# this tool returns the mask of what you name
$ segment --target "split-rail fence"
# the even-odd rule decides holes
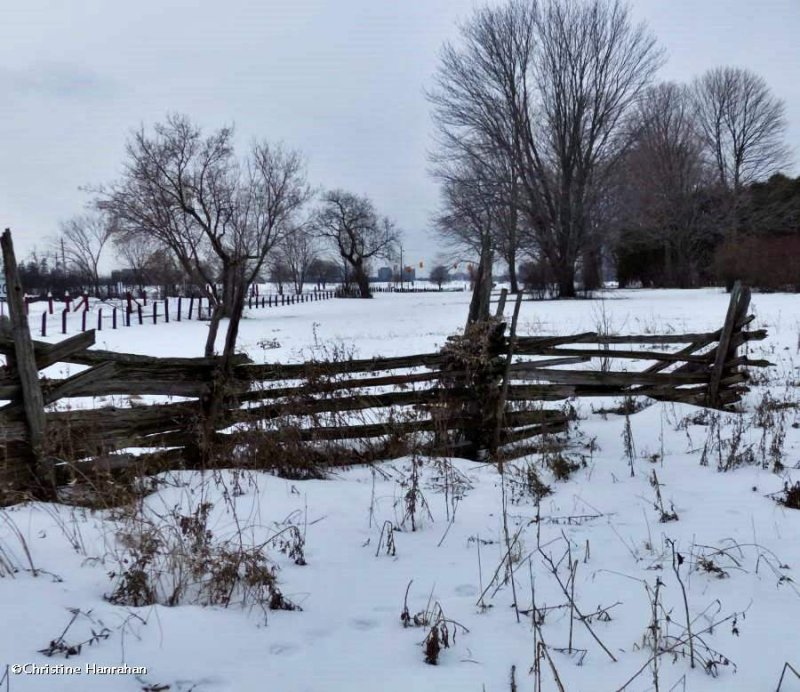
[[[561,336],[518,336],[515,331],[520,304],[518,297],[510,323],[503,316],[505,293],[494,320],[468,329],[438,352],[381,358],[355,359],[341,356],[295,364],[254,364],[244,356],[237,357],[227,381],[219,383],[220,358],[161,358],[94,349],[95,331],[86,331],[53,344],[31,339],[9,233],[2,236],[10,318],[0,333],[0,351],[7,359],[0,378],[0,442],[0,503],[64,483],[84,474],[117,470],[181,467],[196,456],[200,428],[205,424],[214,431],[214,443],[225,447],[228,461],[246,460],[258,449],[263,467],[290,450],[304,449],[321,459],[340,464],[404,452],[412,441],[418,450],[477,458],[512,458],[530,448],[534,439],[566,431],[569,421],[568,407],[547,405],[575,397],[641,396],[730,410],[746,391],[747,367],[770,365],[739,352],[749,341],[765,339],[765,330],[749,330],[749,289],[736,284],[722,328],[709,333],[617,335],[590,332]],[[224,406],[209,423],[204,404],[214,387],[224,386]],[[62,378],[43,377],[39,372],[61,362],[84,368]]]

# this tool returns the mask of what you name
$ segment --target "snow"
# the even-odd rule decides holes
[[[785,662],[800,670],[796,633],[800,615],[800,514],[768,496],[800,478],[800,396],[800,303],[795,295],[754,295],[752,308],[770,338],[750,346],[751,356],[769,358],[777,367],[759,375],[741,414],[720,414],[718,436],[713,415],[685,405],[654,403],[628,418],[635,451],[632,465],[625,451],[626,417],[598,410],[616,402],[591,398],[573,402],[580,416],[570,432],[569,457],[580,464],[567,480],[556,481],[539,454],[515,464],[520,470],[532,465],[553,492],[537,501],[522,488],[512,467],[502,477],[495,467],[459,459],[399,459],[337,471],[325,480],[288,480],[257,472],[166,473],[141,510],[150,517],[189,513],[206,499],[214,504],[208,525],[218,539],[235,536],[239,526],[248,545],[265,544],[283,594],[303,610],[266,612],[258,607],[192,605],[131,607],[108,603],[123,550],[115,532],[125,525],[119,514],[32,502],[0,512],[0,575],[4,556],[21,570],[0,578],[0,664],[146,666],[145,675],[10,675],[10,690],[125,690],[158,689],[207,691],[271,689],[289,692],[335,690],[509,690],[512,665],[518,690],[535,690],[535,639],[543,637],[566,691],[618,690],[652,657],[651,594],[659,581],[661,643],[682,635],[685,626],[684,583],[697,660],[722,654],[709,669],[689,666],[688,645],[658,659],[659,690],[774,690]],[[335,300],[251,311],[241,326],[241,345],[256,362],[298,361],[335,343],[361,357],[433,351],[464,325],[468,293],[380,295],[371,301]],[[607,291],[602,299],[523,303],[520,334],[560,334],[593,330],[601,320],[622,334],[703,331],[719,328],[727,308],[727,294],[712,289],[693,291]],[[158,355],[201,356],[206,323],[184,321],[99,332],[97,347]],[[437,666],[425,664],[422,643],[431,627],[402,626],[405,592],[410,615],[440,608],[456,641],[441,651]],[[570,591],[568,561],[575,563],[574,602],[584,616],[608,607],[609,618],[593,616],[589,627],[610,653],[606,653],[577,615],[573,621],[573,652],[568,651],[571,616],[568,601],[546,562],[558,563],[558,576]],[[63,637],[67,643],[83,642],[106,627],[104,636],[68,659],[37,653],[60,635],[73,616],[70,607],[82,611]],[[305,565],[298,565],[273,537],[293,523],[304,538]],[[750,448],[755,462],[720,471],[730,455],[738,419],[741,436],[736,452]],[[786,406],[772,409],[773,427],[757,427],[758,409],[766,394]],[[414,531],[405,501],[414,468],[420,476]],[[515,583],[502,582],[507,547],[503,519],[504,495]],[[626,689],[656,690],[651,664]],[[558,690],[547,661],[541,661],[542,691]],[[656,473],[664,509],[678,520],[661,523],[652,474]],[[531,625],[532,590],[538,611],[547,613],[538,631]],[[789,673],[782,692],[800,690],[800,681]],[[386,549],[387,522],[391,523],[395,554]],[[774,473],[770,447],[786,469]],[[258,343],[274,340],[281,346],[263,349]],[[19,536],[30,551],[32,571]]]

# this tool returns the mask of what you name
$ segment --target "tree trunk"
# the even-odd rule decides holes
[[[358,286],[361,299],[362,298],[371,298],[372,296],[370,290],[368,277],[362,263],[355,263],[353,266],[355,280]]]
[[[516,250],[512,248],[509,252],[507,259],[509,276],[510,292],[511,294],[515,294],[519,292],[519,288],[516,265]]]
[[[221,305],[222,305],[222,317],[226,317],[230,318],[234,311],[234,305],[237,283],[237,269],[235,265],[223,266],[223,293]]]
[[[518,187],[516,174],[514,174],[512,179],[511,194],[511,201],[509,219],[509,226],[507,236],[506,261],[508,266],[510,289],[510,293],[515,294],[519,293],[516,264],[517,259],[518,239],[517,231],[519,222],[518,201]]]
[[[490,315],[490,302],[492,286],[492,252],[490,242],[485,240],[482,247],[480,260],[475,275],[472,294],[468,316],[467,325],[477,322],[488,320]]]
[[[576,296],[575,283],[575,271],[574,266],[569,263],[562,262],[562,266],[558,267],[557,273],[559,293],[559,298],[573,298]]]
[[[600,254],[596,248],[588,248],[583,252],[582,274],[584,291],[590,291],[599,289],[602,285],[602,271]]]
[[[197,441],[188,451],[190,465],[205,469],[213,460],[217,428],[227,400],[231,395],[230,384],[233,373],[233,362],[240,323],[246,300],[246,287],[241,282],[235,285],[230,296],[231,313],[228,324],[223,351],[219,360],[219,364],[214,373],[209,392],[201,401],[203,414]],[[222,306],[218,305],[215,309],[216,320],[210,331],[216,335],[222,314]],[[213,356],[213,341],[210,354],[207,343],[206,356]]]
[[[209,308],[210,312],[209,323],[209,330],[206,341],[204,352],[204,357],[210,357],[214,356],[215,350],[215,345],[221,319],[222,319],[224,310],[222,305],[218,303],[214,304],[212,309],[211,304],[214,298],[209,295]]]

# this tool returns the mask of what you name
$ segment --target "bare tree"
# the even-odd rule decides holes
[[[292,226],[295,215],[310,195],[299,153],[264,143],[254,143],[245,161],[238,160],[234,153],[232,128],[221,128],[207,136],[185,116],[172,115],[148,132],[143,128],[133,133],[127,144],[124,176],[120,180],[98,191],[98,205],[111,214],[120,233],[130,236],[144,234],[170,250],[183,269],[195,282],[204,287],[214,307],[205,349],[206,355],[212,355],[220,322],[223,316],[229,317],[223,354],[227,363],[233,353],[248,286],[258,275],[272,249]],[[222,283],[222,295],[218,292],[217,283]]]
[[[284,239],[279,248],[279,254],[283,264],[287,267],[296,294],[302,294],[304,285],[309,277],[309,271],[318,255],[318,246],[315,237],[307,227],[297,226]]]
[[[313,223],[314,233],[319,237],[327,240],[338,253],[345,264],[352,272],[352,280],[357,284],[361,298],[371,298],[368,275],[368,263],[373,258],[391,258],[400,235],[393,222],[386,217],[380,217],[370,199],[341,190],[333,190],[323,194],[322,203],[315,216]]]
[[[309,280],[315,283],[317,287],[325,289],[328,283],[333,283],[342,280],[342,269],[339,264],[329,259],[322,257],[317,257],[310,263],[307,274]]]
[[[434,165],[432,173],[443,186],[442,197],[446,215],[456,212],[453,206],[458,200],[453,194],[453,189],[467,178],[473,180],[471,195],[482,195],[482,200],[469,200],[469,207],[479,206],[491,210],[492,224],[492,242],[495,252],[504,260],[508,267],[511,292],[516,293],[518,289],[516,270],[517,259],[521,249],[522,237],[520,231],[519,200],[519,181],[514,161],[497,148],[483,141],[447,136],[450,131],[446,130],[440,138],[438,150],[430,157]],[[437,221],[436,228],[441,239],[457,250],[471,250],[479,253],[482,243],[480,225],[441,223]]]
[[[142,290],[149,279],[148,272],[152,263],[152,256],[157,246],[152,237],[141,234],[126,234],[116,233],[114,237],[114,245],[118,259],[124,262],[126,268],[130,270],[134,282]]]
[[[68,266],[93,286],[95,296],[99,295],[99,265],[105,247],[111,237],[112,229],[108,216],[98,212],[91,212],[73,217],[61,224],[61,235],[58,241],[58,247],[62,252]]]
[[[441,290],[444,283],[450,282],[449,268],[441,264],[434,267],[430,272],[429,277],[429,281],[436,284],[439,290]]]
[[[561,296],[574,296],[576,265],[590,237],[598,183],[618,161],[625,148],[624,119],[662,62],[662,55],[645,26],[632,24],[627,8],[617,0],[594,0],[564,3],[557,0],[513,0],[501,7],[480,9],[461,29],[461,46],[445,45],[435,87],[430,96],[443,142],[465,141],[484,148],[491,146],[514,164],[514,180],[519,182],[517,203],[538,251],[546,258],[556,276]]]
[[[486,171],[482,166],[474,165],[470,168],[463,165],[449,167],[449,177],[444,180],[442,188],[442,210],[435,220],[439,235],[454,246],[463,248],[479,258],[472,282],[472,295],[466,325],[489,318],[492,283],[492,275],[497,239],[496,227],[497,213],[495,189],[497,181],[484,175]]]
[[[786,126],[784,102],[773,95],[764,79],[744,68],[720,67],[708,71],[694,82],[694,96],[696,112],[708,153],[716,169],[720,185],[737,194],[743,186],[777,172],[788,163],[790,153],[785,143]]]
[[[284,285],[292,280],[292,274],[291,269],[285,258],[282,254],[277,253],[269,260],[269,280],[277,286],[279,296],[284,294]]]
[[[695,284],[699,273],[698,261],[702,256],[702,246],[708,243],[709,234],[704,212],[706,197],[704,192],[712,183],[711,171],[704,158],[702,137],[695,119],[689,88],[672,83],[665,83],[646,90],[631,119],[631,136],[634,143],[625,157],[621,175],[621,202],[620,225],[631,230],[624,242],[641,247],[658,247],[662,249],[663,284],[687,287]]]

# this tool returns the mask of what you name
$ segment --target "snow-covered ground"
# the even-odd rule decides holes
[[[0,512],[0,665],[75,665],[77,673],[8,674],[9,690],[274,690],[282,692],[345,690],[425,691],[592,690],[775,690],[785,662],[800,671],[797,631],[800,620],[800,511],[786,508],[769,495],[800,479],[800,301],[795,295],[754,295],[755,326],[769,329],[768,340],[751,345],[751,355],[777,363],[768,373],[760,372],[741,414],[706,413],[689,406],[655,403],[628,417],[597,410],[610,401],[578,400],[567,457],[578,466],[565,481],[552,475],[553,453],[520,460],[502,476],[494,467],[457,459],[403,459],[333,472],[328,480],[287,480],[260,473],[166,474],[137,517],[185,529],[180,519],[211,502],[206,524],[216,546],[241,534],[246,545],[259,545],[277,572],[277,586],[300,611],[192,605],[129,607],[108,602],[130,555],[117,536],[133,526],[125,514],[39,504],[12,507]],[[321,346],[339,342],[362,357],[431,351],[464,325],[468,293],[378,295],[373,301],[334,300],[252,312],[241,326],[241,346],[258,362],[301,360]],[[592,301],[526,302],[521,312],[520,334],[560,334],[593,330],[603,322],[619,333],[706,331],[721,326],[729,298],[721,291],[616,291]],[[200,321],[102,331],[96,347],[160,355],[201,355],[206,325]],[[436,666],[425,664],[425,641],[436,621],[449,637]],[[146,667],[147,673],[90,675],[88,665]],[[45,656],[40,650],[85,643],[78,654]],[[553,491],[539,499],[528,481],[534,471]],[[800,691],[800,681],[789,671],[781,690]],[[21,568],[3,576],[3,564]],[[663,653],[653,660],[654,638]],[[409,490],[417,503],[409,514]]]

